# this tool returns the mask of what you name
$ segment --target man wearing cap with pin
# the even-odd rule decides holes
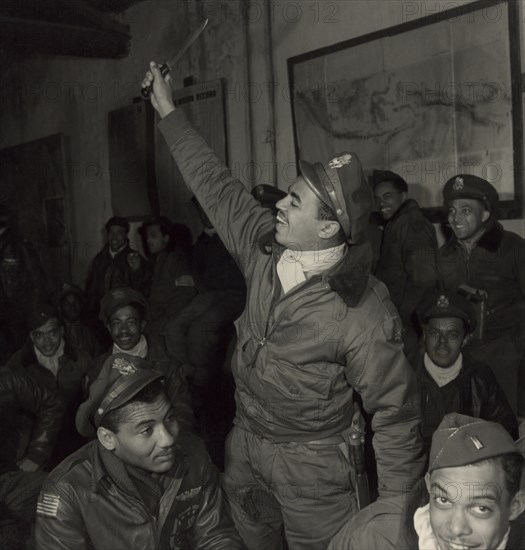
[[[414,367],[418,381],[422,416],[422,432],[425,448],[429,450],[432,435],[446,414],[455,412],[499,423],[515,438],[518,432],[518,423],[506,397],[490,368],[482,362],[474,359],[464,352],[464,345],[476,327],[475,310],[466,298],[454,292],[442,291],[431,295],[418,306],[418,316],[423,328],[424,352],[414,358]]]
[[[524,367],[525,339],[525,240],[514,233],[505,230],[495,217],[499,200],[497,190],[487,181],[474,175],[460,174],[447,181],[443,191],[444,202],[453,234],[447,243],[438,251],[437,264],[439,279],[446,290],[459,290],[477,299],[485,296],[482,306],[485,312],[480,321],[482,330],[481,339],[473,340],[469,345],[470,353],[492,367],[513,408],[517,408],[518,416],[525,416],[525,371]]]
[[[241,548],[240,541],[223,500],[218,473],[205,451],[202,442],[194,436],[180,433],[174,409],[165,391],[162,374],[147,368],[140,358],[124,354],[115,354],[107,359],[99,376],[90,389],[89,399],[78,409],[76,421],[79,432],[88,437],[96,433],[96,439],[63,461],[48,477],[41,491],[37,508],[36,549],[41,550],[77,550],[81,548],[93,548],[97,550],[143,548],[174,550],[183,548],[199,550],[236,550]]]
[[[349,445],[355,391],[360,393],[365,409],[373,415],[374,445],[378,466],[380,498],[401,493],[403,486],[422,474],[424,461],[419,430],[420,419],[414,375],[402,352],[401,323],[385,286],[370,275],[372,253],[365,237],[373,198],[356,154],[344,153],[323,164],[300,163],[302,175],[291,185],[286,196],[277,203],[277,217],[259,204],[239,181],[232,178],[228,170],[187,121],[182,110],[175,110],[169,86],[162,78],[154,62],[142,84],[153,84],[152,104],[163,119],[159,126],[186,182],[196,196],[228,250],[232,252],[247,282],[246,310],[236,322],[238,342],[232,366],[236,384],[236,419],[227,441],[224,482],[238,530],[249,550],[279,550],[284,547],[283,532],[289,550],[315,550],[325,547],[333,534],[357,510]]]
[[[378,501],[363,510],[331,540],[328,550],[521,550],[525,547],[525,496],[523,472],[525,460],[523,455],[525,442],[523,438],[515,442],[501,424],[453,413],[445,416],[433,436],[428,473],[407,494],[384,502]]]
[[[122,287],[111,290],[104,295],[100,305],[100,319],[109,332],[113,341],[110,347],[93,361],[90,367],[87,378],[88,385],[93,383],[109,356],[115,353],[125,353],[143,359],[149,367],[163,373],[166,377],[166,388],[168,395],[174,404],[179,425],[184,428],[192,429],[194,421],[190,394],[180,365],[175,361],[169,358],[163,347],[156,341],[150,342],[145,333],[148,320],[148,310],[146,298],[140,293],[130,287]]]

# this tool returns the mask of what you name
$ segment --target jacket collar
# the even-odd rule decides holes
[[[355,245],[348,246],[341,260],[334,266],[321,275],[321,280],[329,285],[341,298],[348,307],[356,307],[362,298],[367,287],[372,264],[372,249],[368,242],[359,246]],[[272,255],[275,265],[280,258],[286,248],[276,242],[274,238],[274,230],[264,235],[259,241],[259,248],[263,253]]]
[[[404,201],[394,214],[391,219],[387,221],[386,225],[390,224],[405,214],[413,210],[419,210],[420,208],[418,202],[413,199],[408,199]]]

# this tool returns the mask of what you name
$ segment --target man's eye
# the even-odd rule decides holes
[[[490,514],[491,514],[492,510],[488,507],[483,505],[473,506],[473,511],[476,515],[485,517],[486,516]]]
[[[458,339],[459,333],[454,331],[450,332],[449,331],[448,338],[453,341]]]
[[[466,208],[465,208],[461,210],[462,214],[466,215],[470,214],[470,209]]]
[[[140,431],[140,434],[143,435],[150,436],[152,432],[152,428],[151,427],[147,427]]]
[[[442,507],[447,505],[449,504],[449,500],[446,497],[437,495],[439,496],[437,496],[434,497],[434,501],[437,505]]]

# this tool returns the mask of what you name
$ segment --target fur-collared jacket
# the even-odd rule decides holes
[[[401,322],[384,285],[370,275],[371,255],[367,246],[348,247],[341,260],[328,270],[311,277],[284,295],[275,267],[284,249],[273,240],[274,216],[254,199],[241,182],[232,177],[229,171],[188,122],[183,112],[177,109],[160,122],[160,128],[186,182],[190,186],[227,248],[234,256],[245,278],[248,290],[245,310],[236,323],[238,342],[232,366],[236,384],[236,425],[273,442],[306,442],[330,437],[345,431],[350,426],[355,391],[360,394],[366,410],[374,415],[372,423],[381,497],[401,492],[404,486],[422,474],[423,465],[422,446],[419,432],[420,416],[414,375],[403,353],[401,341]]]
[[[438,251],[437,264],[439,277],[445,289],[454,290],[463,284],[486,291],[488,295],[485,338],[491,340],[507,334],[518,334],[521,339],[525,339],[525,240],[514,233],[504,230],[501,224],[493,219],[473,250],[468,255],[465,249],[454,236]]]

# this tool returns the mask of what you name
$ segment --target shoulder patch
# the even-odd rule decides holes
[[[386,334],[388,342],[394,344],[403,344],[403,327],[400,318],[396,316],[392,320],[392,329],[390,335]]]
[[[38,500],[37,505],[37,515],[49,517],[56,517],[59,509],[60,503],[60,496],[47,493],[41,493]]]

